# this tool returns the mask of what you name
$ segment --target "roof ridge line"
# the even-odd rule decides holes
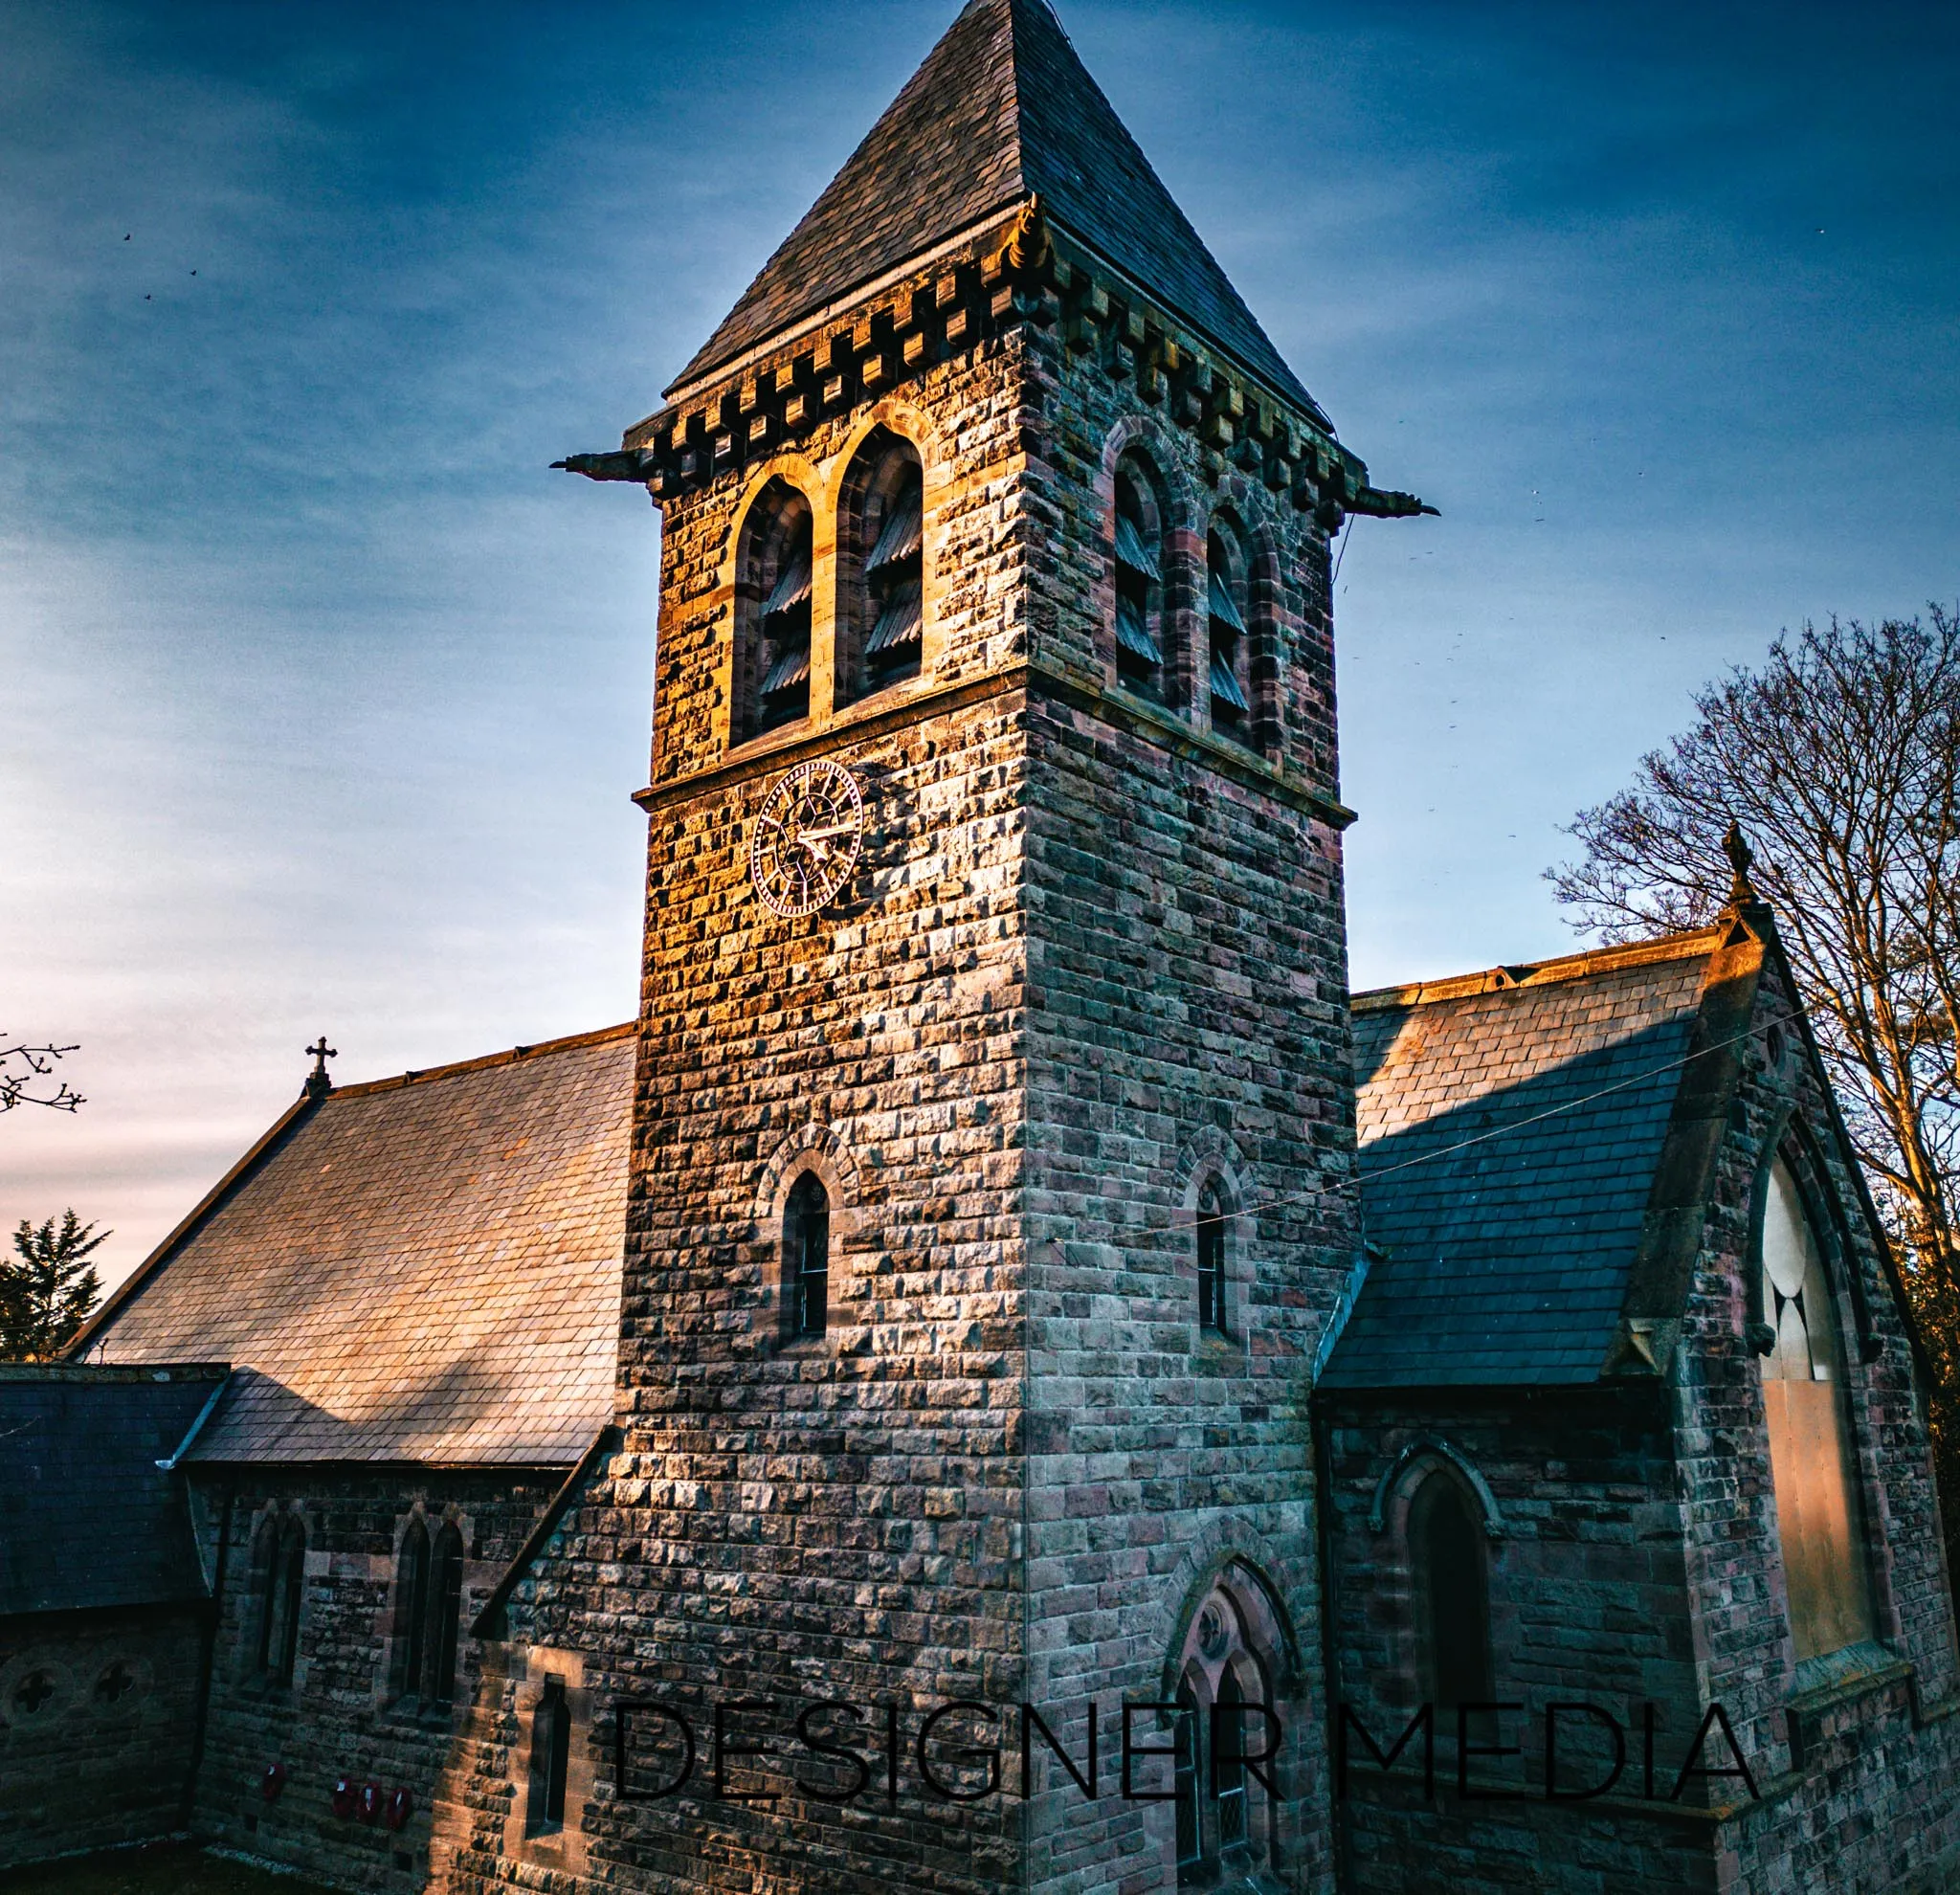
[[[1481,993],[1554,985],[1600,972],[1663,961],[1688,958],[1719,948],[1728,929],[1721,921],[1704,927],[1631,943],[1616,944],[1533,963],[1505,964],[1455,976],[1362,991],[1349,995],[1351,1011],[1374,1012],[1468,997]]]
[[[496,1053],[368,1081],[334,1086],[324,1101],[361,1097],[448,1078],[622,1037],[637,1031],[637,1019],[608,1027],[537,1042],[523,1043]]]

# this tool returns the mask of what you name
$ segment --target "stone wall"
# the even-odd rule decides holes
[[[222,1572],[202,1770],[198,1775],[195,1826],[203,1837],[348,1888],[418,1890],[426,1884],[434,1789],[476,1689],[481,1650],[467,1628],[564,1478],[551,1470],[239,1469],[234,1483],[210,1469],[193,1477],[207,1571]],[[416,1510],[432,1528],[456,1521],[462,1532],[465,1557],[456,1699],[451,1708],[411,1706],[397,1702],[390,1678],[399,1543]],[[259,1673],[256,1651],[260,1602],[254,1564],[255,1537],[265,1521],[297,1514],[306,1525],[305,1589],[291,1684],[280,1684]],[[375,1785],[384,1800],[372,1817],[338,1815],[333,1805],[334,1785]],[[397,1789],[406,1790],[412,1809],[398,1829],[389,1826],[384,1801]],[[274,1800],[265,1795],[266,1774],[276,1764],[284,1772],[283,1784]]]
[[[1501,1734],[1523,1757],[1474,1762],[1472,1787],[1524,1792],[1523,1800],[1467,1804],[1455,1793],[1453,1746],[1438,1744],[1442,1796],[1428,1801],[1408,1767],[1385,1779],[1360,1750],[1339,1815],[1352,1887],[1411,1894],[1438,1886],[1588,1891],[1617,1884],[1761,1890],[1812,1886],[1877,1891],[1944,1885],[1960,1845],[1953,1633],[1924,1422],[1902,1309],[1869,1230],[1793,1001],[1772,953],[1745,1005],[1682,1322],[1668,1378],[1583,1389],[1350,1395],[1325,1402],[1339,1690],[1384,1747],[1403,1728],[1416,1701],[1406,1491],[1381,1485],[1405,1450],[1443,1441],[1485,1481],[1503,1526],[1488,1547],[1497,1697],[1526,1704]],[[1775,1149],[1799,1152],[1813,1190],[1837,1206],[1828,1234],[1881,1645],[1799,1664],[1790,1632],[1758,1360],[1747,1342],[1762,1171]],[[1628,1767],[1615,1795],[1553,1805],[1544,1798],[1544,1706],[1574,1699],[1602,1706],[1627,1732]],[[1727,1714],[1751,1779],[1701,1777],[1668,1807],[1686,1739],[1715,1703]],[[1642,1704],[1657,1716],[1657,1799],[1643,1783]],[[1573,1785],[1594,1780],[1583,1739],[1565,1750]],[[1730,1767],[1735,1760],[1717,1732],[1702,1761]]]
[[[176,1608],[42,1615],[0,1619],[0,1869],[51,1857],[163,1837],[186,1829],[196,1740],[205,1615],[201,1608]]]
[[[1157,1698],[1192,1594],[1229,1557],[1256,1562],[1289,1630],[1283,1686],[1303,1707],[1318,1630],[1311,1559],[1305,1369],[1353,1256],[1349,1094],[1325,528],[1292,493],[1231,463],[1150,398],[1050,322],[1012,320],[950,347],[957,304],[1039,312],[1040,296],[979,295],[977,256],[895,306],[940,311],[911,375],[817,419],[796,395],[797,437],[702,479],[715,421],[646,424],[698,473],[665,494],[644,1005],[620,1365],[627,1440],[514,1594],[510,1635],[454,1771],[452,1886],[478,1890],[572,1863],[522,1835],[527,1690],[575,1659],[591,1717],[577,1733],[592,1794],[578,1815],[584,1873],[650,1889],[877,1884],[922,1889],[1170,1887],[1176,1881],[1162,1810],[1068,1793],[1021,1809],[1012,1706],[1031,1697],[1080,1758],[1083,1700],[1098,1698],[1110,1775],[1119,1696]],[[1124,444],[1147,445],[1176,503],[1179,634],[1196,651],[1208,511],[1225,505],[1256,555],[1254,671],[1268,714],[1248,746],[1210,731],[1207,700],[1151,703],[1113,688],[1111,478]],[[924,666],[919,680],[847,704],[833,687],[836,498],[857,445],[879,424],[915,442],[925,476]],[[789,1757],[746,1761],[736,1780],[772,1802],[715,1798],[701,1777],[664,1801],[621,1800],[612,1754],[619,1700],[665,1701],[711,1732],[715,1704],[759,1700],[780,1753],[799,1707],[826,1697],[863,1706],[871,1750],[899,1731],[900,1790],[833,1806],[796,1786]],[[811,719],[731,748],[736,560],[745,510],[777,479],[806,495],[815,515]],[[747,882],[754,813],[783,770],[819,754],[850,767],[866,792],[865,851],[850,889],[815,918],[776,920]],[[801,1168],[815,1169],[832,1200],[832,1328],[820,1342],[785,1340],[780,1236],[785,1196]],[[1003,1793],[966,1803],[931,1795],[914,1752],[924,1716],[958,1698],[1007,1712]],[[1231,1338],[1196,1344],[1187,1195],[1214,1170],[1235,1195]],[[1314,1718],[1302,1712],[1288,1763],[1281,1854],[1299,1885],[1325,1886],[1325,1782]],[[768,438],[783,388],[817,386],[790,354],[688,404]]]

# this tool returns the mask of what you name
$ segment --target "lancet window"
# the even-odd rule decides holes
[[[570,1744],[570,1709],[562,1679],[546,1678],[533,1714],[525,1808],[525,1834],[530,1837],[561,1831],[565,1823]]]
[[[1114,526],[1114,625],[1118,680],[1130,689],[1154,698],[1163,697],[1165,670],[1161,514],[1148,476],[1137,456],[1127,456],[1118,465],[1115,483]]]
[[[829,1299],[829,1199],[820,1179],[806,1170],[790,1193],[784,1218],[785,1298],[791,1334],[801,1337],[817,1337],[827,1332]]]
[[[1198,1198],[1195,1216],[1196,1280],[1198,1323],[1201,1333],[1221,1336],[1227,1333],[1226,1294],[1226,1217],[1215,1179],[1206,1183]]]
[[[300,1519],[288,1515],[281,1523],[267,1522],[259,1536],[260,1556],[256,1561],[259,1591],[255,1659],[257,1671],[268,1683],[289,1684],[295,1676],[304,1591],[305,1531]]]
[[[1438,1467],[1423,1480],[1410,1505],[1408,1531],[1414,1597],[1421,1691],[1425,1700],[1446,1710],[1467,1704],[1488,1704],[1494,1697],[1486,1536],[1476,1505],[1460,1481]]]
[[[839,535],[840,557],[839,669],[851,697],[866,695],[920,674],[923,649],[924,505],[923,465],[911,443],[880,427],[865,441],[845,479],[840,503]]]
[[[1780,1157],[1771,1167],[1761,1232],[1762,1319],[1774,1338],[1762,1365],[1763,1396],[1793,1637],[1799,1660],[1821,1656],[1872,1637],[1874,1623],[1843,1379],[1843,1355],[1823,1253],[1793,1170]]]

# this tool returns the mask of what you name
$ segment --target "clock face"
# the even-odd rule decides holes
[[[863,802],[858,784],[849,771],[835,763],[821,761],[800,765],[773,785],[756,819],[750,846],[750,875],[759,897],[777,916],[799,918],[818,911],[832,902],[848,881],[857,865],[862,838]]]

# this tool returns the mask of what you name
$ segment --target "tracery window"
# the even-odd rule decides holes
[[[1130,454],[1118,463],[1114,493],[1114,602],[1116,657],[1119,681],[1131,690],[1158,699],[1164,696],[1165,658],[1163,639],[1164,613],[1163,551],[1160,526],[1161,511],[1147,470],[1139,457]]]
[[[810,711],[813,526],[811,508],[801,493],[777,479],[759,496],[745,521],[738,558],[733,728],[736,742],[808,716]]]
[[[525,1813],[525,1835],[530,1838],[563,1829],[565,1820],[570,1743],[570,1711],[562,1679],[546,1678],[533,1714]]]
[[[295,1675],[304,1587],[305,1534],[302,1522],[291,1514],[277,1525],[269,1521],[260,1533],[264,1556],[258,1574],[260,1587],[255,1657],[258,1673],[271,1683],[289,1684]]]
[[[1209,630],[1209,693],[1212,728],[1239,741],[1249,741],[1250,702],[1247,688],[1249,646],[1245,610],[1246,561],[1242,547],[1233,527],[1221,521],[1214,524],[1207,544],[1207,614]]]
[[[1417,1615],[1418,1654],[1423,1699],[1442,1708],[1493,1702],[1494,1690],[1485,1533],[1474,1503],[1461,1482],[1438,1467],[1423,1480],[1410,1505],[1408,1531]]]
[[[829,1199],[822,1183],[813,1172],[805,1171],[791,1190],[785,1211],[783,1250],[789,1326],[792,1335],[804,1337],[823,1336],[827,1328],[829,1299]]]
[[[1213,1582],[1191,1622],[1181,1656],[1172,1760],[1178,1886],[1206,1888],[1236,1877],[1254,1877],[1274,1862],[1276,1813],[1267,1751],[1275,1748],[1267,1712],[1279,1715],[1273,1698],[1282,1643],[1276,1613],[1263,1585],[1236,1560]]]
[[[1226,1217],[1215,1179],[1206,1183],[1197,1201],[1195,1219],[1196,1270],[1198,1319],[1200,1333],[1222,1336],[1227,1333],[1226,1298]]]
[[[881,427],[868,437],[851,465],[841,491],[839,520],[840,607],[838,620],[840,700],[864,696],[920,674],[923,649],[923,464],[911,442]]]
[[[1873,1616],[1843,1387],[1843,1355],[1823,1256],[1793,1172],[1778,1158],[1771,1168],[1761,1233],[1762,1317],[1775,1338],[1762,1365],[1763,1394],[1793,1635],[1799,1660],[1820,1656],[1873,1637]]]

